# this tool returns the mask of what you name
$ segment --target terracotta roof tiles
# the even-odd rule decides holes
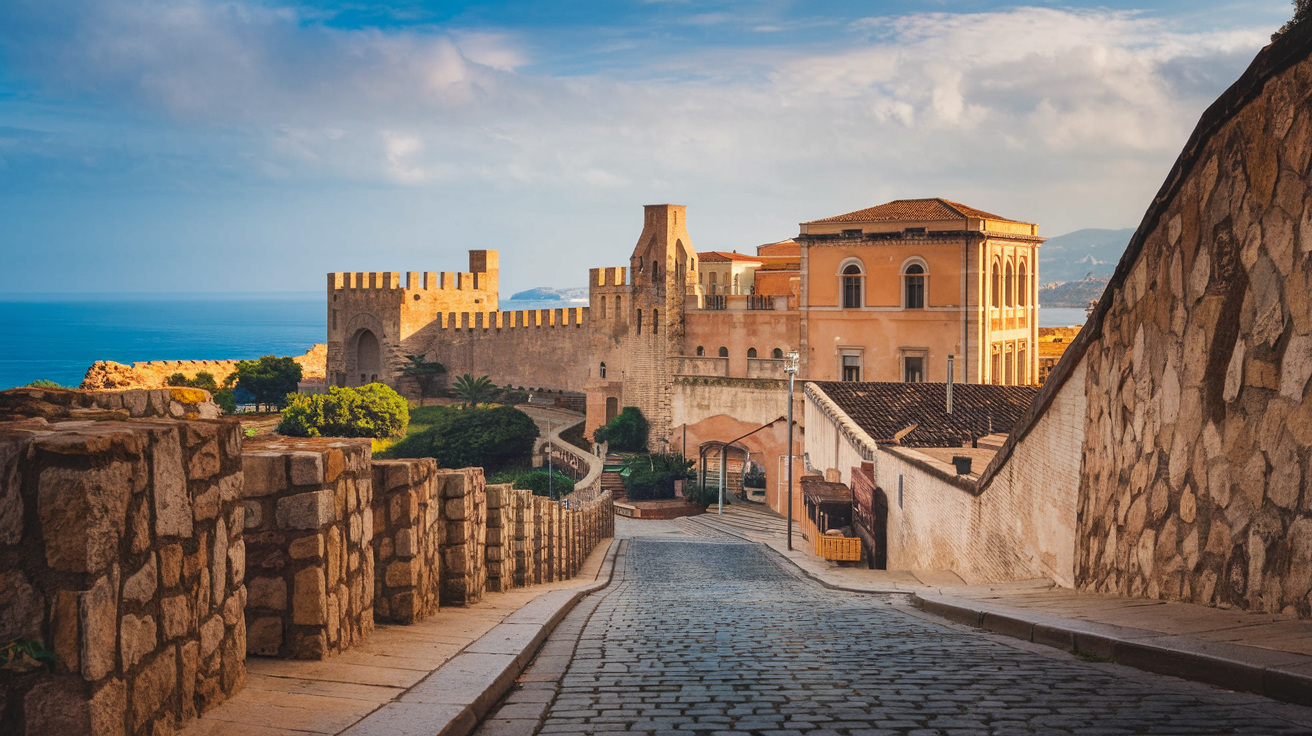
[[[1019,222],[941,198],[896,200],[873,207],[831,217],[814,220],[802,224],[812,224],[846,222],[894,221],[900,220],[919,221],[951,220],[969,217]]]
[[[953,413],[946,413],[946,383],[853,382],[811,382],[877,442],[892,443],[898,433],[913,425],[915,429],[903,436],[898,444],[911,447],[952,447],[970,443],[972,439],[994,433],[1007,433],[1023,416],[1038,392],[1038,387],[955,383],[953,387]]]

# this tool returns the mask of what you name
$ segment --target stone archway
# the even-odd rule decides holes
[[[361,329],[352,337],[353,370],[349,371],[348,382],[352,385],[363,385],[378,381],[381,373],[381,346],[379,340],[372,330],[366,329]]]

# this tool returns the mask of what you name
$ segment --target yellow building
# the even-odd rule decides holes
[[[954,356],[954,381],[1022,385],[1037,383],[1037,248],[1043,241],[1035,224],[1012,220],[939,198],[899,200],[863,210],[800,224],[802,286],[800,302],[803,375],[812,380],[867,381],[946,381],[948,355]]]

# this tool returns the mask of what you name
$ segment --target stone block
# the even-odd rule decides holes
[[[6,642],[19,638],[41,638],[45,604],[40,593],[28,581],[23,573],[17,569],[0,573],[0,642]]]
[[[279,611],[287,609],[287,586],[285,580],[280,577],[254,577],[248,584],[248,592],[247,607],[252,608],[266,608]]]
[[[321,558],[325,555],[325,546],[323,534],[314,534],[291,541],[289,548],[289,553],[292,558],[298,560]]]
[[[158,573],[155,554],[153,553],[148,556],[148,561],[138,570],[127,578],[123,585],[122,596],[124,600],[142,603],[150,600],[154,595],[158,587]]]
[[[304,625],[326,625],[327,610],[326,597],[326,585],[323,569],[311,567],[299,571],[294,578],[293,605],[293,623]]]
[[[243,617],[243,613],[245,608],[246,588],[242,585],[224,602],[222,614],[225,625],[230,626],[235,626]]]
[[[90,720],[90,733],[96,736],[121,736],[125,733],[127,705],[127,690],[125,681],[117,678],[110,678],[99,685],[88,704]],[[64,735],[70,736],[74,731]]]
[[[228,549],[229,586],[234,589],[240,586],[246,574],[245,540],[239,539],[231,543]]]
[[[194,700],[199,660],[199,643],[193,640],[185,643],[179,649],[179,661],[181,693],[181,714],[183,718],[194,718],[197,714]]]
[[[322,490],[298,494],[278,499],[276,513],[278,527],[282,529],[319,529],[336,520],[336,516],[333,492],[328,490]]]
[[[273,452],[247,452],[242,454],[243,496],[249,498],[273,495],[286,489],[288,485],[286,474],[286,458],[284,454]]]
[[[228,539],[225,520],[220,519],[217,524],[214,537],[212,541],[213,546],[210,553],[210,570],[211,600],[217,604],[224,600],[227,580],[228,546]],[[204,612],[198,610],[198,614]]]
[[[155,655],[134,679],[132,687],[132,729],[137,731],[150,722],[175,693],[177,682],[177,659],[174,649],[168,648]]]
[[[26,693],[23,702],[24,717],[26,721],[28,736],[68,736],[90,732],[91,727],[91,715],[88,701],[84,693],[85,685],[73,677],[59,677],[39,682]]]
[[[264,522],[264,515],[263,504],[256,500],[248,500],[243,502],[242,507],[245,511],[243,527],[246,529],[258,529],[262,527]]]
[[[20,491],[18,467],[22,446],[21,442],[0,440],[0,545],[13,545],[20,541],[22,533],[24,503]]]
[[[223,619],[221,615],[215,614],[206,619],[200,626],[200,654],[202,659],[208,659],[217,649],[223,638],[225,630]]]
[[[131,492],[131,468],[126,462],[116,462],[107,467],[87,470],[57,467],[48,468],[41,472],[38,483],[37,505],[45,544],[46,561],[50,567],[67,572],[96,573],[104,570],[118,555],[118,545],[125,531],[128,500]]]
[[[177,595],[163,598],[160,602],[161,624],[164,639],[169,640],[184,636],[194,627],[194,620],[191,609],[189,597],[185,595]]]
[[[320,486],[325,483],[325,474],[323,454],[316,452],[297,452],[291,454],[289,458],[290,462],[291,479],[292,485],[299,486],[309,485]]]
[[[75,591],[61,590],[55,594],[50,613],[52,643],[51,647],[58,658],[72,672],[80,672],[80,662],[78,632],[78,595]]]
[[[392,587],[402,587],[415,585],[418,576],[415,564],[408,560],[397,560],[387,565],[384,581],[385,585]]]
[[[174,544],[161,547],[158,554],[161,585],[167,588],[174,587],[179,583],[182,571],[183,557],[183,551],[181,545]]]
[[[79,619],[81,662],[81,671],[84,678],[93,681],[102,679],[115,669],[117,661],[118,637],[118,570],[116,566],[111,568],[111,572],[97,580],[90,589],[79,595]]]
[[[217,440],[212,438],[208,440],[192,451],[187,470],[188,478],[192,480],[206,480],[217,474],[221,469],[221,462],[219,457]]]
[[[408,528],[404,528],[397,531],[395,535],[395,553],[399,556],[408,557],[412,557],[418,554],[414,531]]]
[[[215,518],[219,514],[221,500],[218,486],[216,485],[196,495],[193,504],[193,515],[196,522]]]
[[[154,442],[152,450],[152,481],[156,532],[158,536],[191,537],[193,528],[193,514],[187,491],[186,478],[182,465],[182,452],[177,429],[172,428],[154,432]]]
[[[120,652],[124,670],[131,669],[143,658],[155,650],[158,644],[157,626],[154,618],[148,615],[140,617],[132,614],[127,614],[122,617],[120,636]]]
[[[335,448],[330,448],[327,453],[327,459],[326,466],[324,470],[324,478],[325,482],[330,483],[335,482],[343,471],[345,466],[345,460],[342,450]]]
[[[247,652],[254,655],[271,656],[276,656],[281,649],[283,637],[283,624],[281,618],[273,617],[260,617],[253,620],[247,628]]]

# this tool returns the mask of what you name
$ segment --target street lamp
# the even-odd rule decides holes
[[[787,443],[787,548],[790,552],[793,548],[792,542],[793,532],[793,480],[794,476],[793,459],[793,410],[794,380],[799,368],[799,352],[791,351],[785,357],[786,361],[785,370],[789,377],[788,388],[787,423],[788,438]]]

